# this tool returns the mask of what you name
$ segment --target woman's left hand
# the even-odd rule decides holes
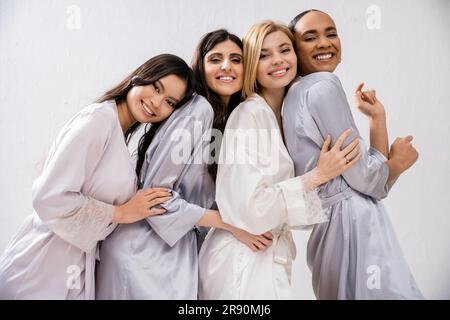
[[[358,110],[367,116],[372,119],[380,118],[381,117],[385,117],[385,109],[381,102],[376,98],[376,91],[374,89],[362,91],[363,86],[364,88],[364,83],[361,83],[357,88],[354,95],[354,103]]]

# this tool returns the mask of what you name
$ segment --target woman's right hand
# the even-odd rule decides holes
[[[417,150],[413,147],[412,142],[413,138],[412,136],[408,136],[403,138],[399,137],[395,139],[394,143],[391,146],[389,153],[389,160],[393,165],[398,175],[402,173],[411,167],[417,160],[419,156]]]
[[[340,175],[354,165],[360,158],[359,138],[355,138],[348,146],[341,150],[343,144],[347,137],[351,135],[351,130],[349,128],[338,138],[334,146],[329,150],[331,142],[331,137],[328,135],[323,145],[317,165],[315,169],[318,177],[319,185],[325,183],[334,178]]]
[[[233,226],[229,226],[228,231],[231,232],[234,237],[241,242],[249,247],[254,252],[267,249],[273,242],[273,236],[270,231],[265,233],[261,235],[255,235],[248,232],[242,229]]]
[[[167,211],[164,209],[152,208],[155,206],[165,202],[172,197],[170,191],[166,188],[150,188],[145,190],[139,190],[129,201],[124,204],[119,206],[115,206],[115,210],[112,222],[115,223],[122,223],[124,224],[133,223],[148,217],[156,215],[161,215]]]

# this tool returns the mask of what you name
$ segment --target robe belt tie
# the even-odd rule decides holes
[[[336,194],[329,197],[321,197],[322,208],[325,209],[332,206],[337,203],[341,201],[349,198],[358,194],[357,192],[350,187],[348,187],[348,188]]]
[[[296,256],[296,248],[291,231],[286,224],[281,227],[271,230],[273,237],[277,239],[273,253],[273,258],[274,262],[279,264],[284,265],[288,274],[288,278],[290,283],[291,275],[292,263]]]
[[[97,244],[96,247],[86,254],[85,277],[85,300],[95,300],[95,272],[96,260],[100,260],[99,251],[99,247]],[[99,238],[100,240],[104,240],[115,228],[118,225],[111,223],[102,233]]]

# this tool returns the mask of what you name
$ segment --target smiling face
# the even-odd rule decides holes
[[[153,84],[142,86],[135,86],[128,92],[126,100],[129,111],[135,120],[141,123],[154,123],[164,121],[173,111],[175,106],[184,96],[186,89],[186,82],[175,75],[168,75],[161,78]]]
[[[297,68],[297,59],[292,42],[288,36],[283,31],[275,31],[266,36],[263,42],[258,65],[256,78],[262,89],[277,89],[286,87],[296,76]]]
[[[295,30],[296,46],[301,75],[305,75],[310,73],[323,71],[334,72],[341,59],[341,46],[339,37],[337,33],[336,27],[334,22],[329,15],[318,11],[312,11],[303,16],[295,25]]]
[[[230,40],[227,40],[216,45],[205,55],[204,64],[204,69],[207,86],[213,91],[219,95],[223,101],[229,101],[230,96],[242,89],[243,81],[243,55],[242,51],[237,44]]]

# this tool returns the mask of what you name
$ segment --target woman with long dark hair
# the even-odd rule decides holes
[[[215,182],[214,147],[220,140],[220,134],[223,130],[229,113],[239,101],[243,78],[243,69],[242,44],[239,38],[223,30],[216,30],[205,35],[201,40],[194,55],[193,64],[196,93],[188,103],[173,114],[157,131],[152,141],[140,145],[138,152],[138,169],[141,184],[144,188],[158,186],[169,188],[173,197],[161,205],[167,212],[163,215],[150,217],[133,224],[120,226],[103,242],[100,252],[101,258],[97,273],[98,299],[197,299],[198,277],[198,227],[213,227],[225,230],[255,250],[261,249],[271,244],[270,234],[257,236],[223,223],[218,210],[213,210]],[[211,144],[211,128],[215,137]]]
[[[86,107],[78,113],[63,127],[51,149],[42,173],[33,186],[33,214],[29,216],[0,259],[0,299],[91,299],[95,298],[94,273],[97,243],[102,240],[119,224],[129,224],[151,216],[164,214],[165,209],[153,207],[170,199],[171,195],[166,188],[151,188],[136,192],[136,178],[135,169],[127,148],[126,139],[140,123],[160,123],[192,95],[192,71],[183,60],[173,55],[163,54],[154,57],[143,64],[116,86],[101,97],[97,102]]]

